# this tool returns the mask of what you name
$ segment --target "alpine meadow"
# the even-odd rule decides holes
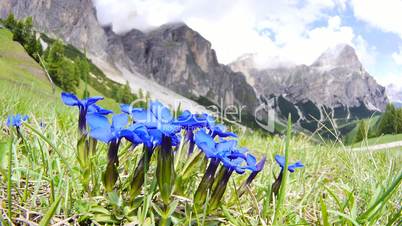
[[[257,32],[256,46],[270,40],[280,53],[292,53],[288,59],[296,59],[297,40],[294,45],[281,40],[281,27],[274,23],[282,19],[272,19],[276,15],[270,7],[277,7],[285,14],[290,7],[301,14],[306,7],[311,17],[330,10],[318,3],[271,3],[269,7],[258,1],[233,1],[226,9],[224,1],[216,3],[209,1],[207,9],[202,1],[0,0],[0,225],[402,225],[402,92],[395,87],[385,87],[372,75],[359,46],[355,42],[315,44],[326,48],[317,51],[310,63],[289,63],[288,60],[273,64],[283,56],[245,54],[226,64],[219,63],[228,56],[218,51],[225,46],[207,32],[210,42],[194,29],[204,32],[202,25],[225,38],[224,32],[231,29],[223,26],[233,15],[243,19],[236,9],[245,13],[251,10],[255,18],[266,18],[249,32]],[[350,26],[357,35],[363,25],[363,14],[358,14],[355,2],[346,0],[344,12],[338,6],[331,6],[344,23],[336,32],[345,31],[346,10],[351,10],[357,22]],[[253,42],[251,33],[240,34],[241,29],[245,23],[236,24],[239,34]],[[387,47],[378,44],[376,50],[379,57]],[[316,20],[306,26],[321,26]],[[272,18],[259,11],[267,9]],[[374,38],[367,39],[365,45],[371,45]],[[381,36],[391,31],[376,31]],[[315,14],[311,10],[321,9]]]

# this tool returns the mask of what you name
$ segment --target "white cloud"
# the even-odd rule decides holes
[[[170,22],[183,21],[210,41],[217,54],[219,61],[223,63],[229,63],[245,53],[257,53],[259,62],[267,66],[276,64],[280,61],[293,62],[297,64],[310,64],[326,49],[340,43],[346,43],[355,47],[364,64],[376,60],[371,56],[373,52],[361,36],[356,36],[352,28],[343,25],[341,16],[328,16],[324,11],[329,10],[335,10],[342,11],[346,6],[346,0],[308,0],[304,1],[292,0],[287,1],[265,0],[227,0],[217,1],[193,0],[94,0],[98,13],[98,18],[102,24],[112,24],[115,31],[122,32],[134,28],[145,30]],[[311,24],[318,20],[327,21],[326,25],[312,28]]]
[[[360,35],[359,35],[355,37],[353,41],[353,45],[359,58],[363,65],[369,72],[375,70],[376,63],[378,55],[378,52],[375,46],[370,46],[364,38]]]
[[[392,73],[388,73],[390,74],[386,74],[379,76],[378,76],[375,78],[378,83],[385,87],[392,85],[398,89],[401,89],[402,91],[402,74]]]
[[[399,47],[399,52],[394,52],[392,55],[392,57],[396,64],[401,65],[402,65],[402,46]]]
[[[375,0],[352,0],[351,3],[355,17],[364,21],[371,25],[381,29],[387,32],[392,32],[402,37],[402,28],[401,24],[402,18],[402,0],[381,0],[383,1]]]

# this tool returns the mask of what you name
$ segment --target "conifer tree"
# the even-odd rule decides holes
[[[16,27],[16,23],[17,23],[13,13],[10,13],[6,19],[5,19],[3,23],[5,27],[13,32],[14,28]]]
[[[358,123],[358,127],[357,132],[355,138],[355,142],[358,142],[368,138],[369,136],[369,124],[367,120],[362,120]]]
[[[399,132],[396,130],[398,130],[396,121],[398,117],[397,110],[394,105],[390,104],[388,104],[385,111],[382,116],[380,120],[379,131],[380,134],[393,134]]]

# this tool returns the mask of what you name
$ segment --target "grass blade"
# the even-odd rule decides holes
[[[10,141],[9,152],[8,172],[7,179],[7,200],[8,216],[11,221],[12,207],[12,196],[11,192],[12,180],[12,162],[13,144],[13,140]]]
[[[55,214],[59,204],[61,200],[61,196],[58,196],[57,198],[50,207],[46,214],[45,215],[42,219],[39,224],[39,226],[45,226],[49,225],[51,219],[54,215]]]
[[[278,218],[281,218],[281,213],[284,200],[286,195],[286,191],[288,175],[288,169],[287,171],[288,165],[288,159],[291,135],[292,130],[291,115],[289,115],[288,120],[288,124],[286,140],[285,147],[285,161],[283,173],[283,176],[280,189],[279,190],[278,199],[276,205],[276,215],[274,219],[274,225]]]
[[[326,205],[323,199],[323,196],[320,196],[320,202],[322,215],[323,225],[326,226],[330,226],[328,219],[328,214]]]

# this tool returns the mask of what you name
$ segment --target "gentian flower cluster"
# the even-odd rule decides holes
[[[131,177],[129,192],[132,200],[141,193],[141,188],[153,154],[157,153],[156,177],[161,199],[166,207],[170,202],[174,187],[176,175],[174,165],[175,151],[180,144],[180,134],[183,130],[185,134],[184,142],[188,144],[188,155],[192,155],[196,147],[201,150],[200,154],[204,155],[208,165],[194,195],[194,208],[201,208],[205,203],[207,194],[211,195],[209,210],[217,208],[225,192],[229,180],[234,172],[241,174],[250,171],[249,177],[243,183],[242,187],[248,186],[264,167],[265,157],[257,163],[256,159],[247,149],[238,147],[235,133],[226,130],[224,125],[216,124],[214,118],[207,114],[194,114],[189,111],[185,111],[175,119],[170,110],[158,101],[151,101],[147,109],[137,108],[122,104],[121,111],[125,114],[114,114],[110,123],[108,115],[113,113],[94,104],[102,97],[96,97],[80,100],[71,94],[63,93],[62,98],[65,103],[70,106],[78,106],[80,111],[79,118],[79,126],[81,133],[86,134],[89,130],[89,136],[93,139],[109,144],[108,155],[108,163],[104,175],[105,191],[113,191],[118,178],[119,157],[118,152],[120,144],[125,140],[131,143],[134,148],[141,144],[143,148],[142,156]]]
[[[249,153],[247,149],[237,147],[237,141],[232,139],[225,140],[221,137],[236,137],[234,133],[226,132],[225,126],[220,125],[207,132],[204,128],[195,134],[195,142],[200,149],[204,152],[206,157],[210,159],[208,167],[200,183],[194,196],[194,203],[197,208],[201,207],[205,202],[208,191],[212,194],[211,196],[209,209],[212,210],[216,208],[220,202],[226,189],[227,184],[233,172],[240,174],[244,174],[246,170],[252,171],[245,184],[249,184],[262,169],[265,162],[265,157],[257,164],[256,159],[253,155]],[[218,142],[213,138],[218,136],[219,138]],[[219,172],[216,172],[219,165],[220,165]]]

